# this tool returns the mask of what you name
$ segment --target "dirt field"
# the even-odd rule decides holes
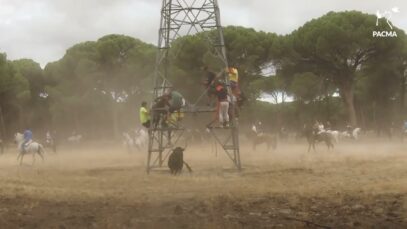
[[[106,144],[95,147],[85,146],[74,149],[62,148],[58,154],[47,153],[45,163],[38,162],[32,167],[30,157],[25,158],[26,166],[17,166],[15,151],[9,151],[0,157],[0,228],[186,228],[348,228],[352,227],[367,228],[407,228],[407,144],[372,141],[361,143],[340,143],[333,152],[327,152],[321,144],[317,153],[306,153],[306,143],[281,143],[276,152],[266,152],[262,146],[255,153],[245,144],[242,148],[242,159],[244,170],[240,173],[234,171],[231,163],[221,151],[217,156],[212,148],[190,146],[184,157],[194,170],[193,174],[184,173],[177,177],[170,176],[167,171],[157,171],[147,176],[144,165],[146,156],[144,152],[129,154],[123,149]]]

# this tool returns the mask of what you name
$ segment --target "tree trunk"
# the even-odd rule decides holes
[[[113,104],[112,115],[112,124],[114,137],[115,139],[119,139],[120,138],[119,123],[118,104]]]
[[[21,130],[25,129],[27,124],[25,123],[23,114],[24,114],[22,106],[18,105],[17,106],[18,111],[19,123],[19,129]]]
[[[284,92],[282,92],[282,104],[284,104],[286,99],[286,93]]]
[[[406,71],[405,76],[403,72],[402,74],[403,74],[401,78],[400,97],[400,116],[403,122],[406,109],[405,111],[405,98],[406,92],[407,70]]]
[[[400,98],[400,105],[399,103],[400,108],[398,120],[398,125],[396,125],[401,127],[399,128],[397,129],[400,130],[400,137],[402,142],[404,139],[404,127],[405,109],[405,103],[406,85],[406,80],[407,74],[406,76],[403,70],[401,79]],[[407,70],[406,71],[407,73]]]
[[[356,112],[354,104],[354,98],[353,87],[349,85],[345,86],[340,87],[340,92],[345,104],[347,110],[348,116],[349,121],[352,126],[355,127],[357,126],[357,121]]]
[[[79,124],[78,111],[75,111],[73,116],[74,124],[74,131],[76,135],[79,134],[79,133],[81,130],[79,130]],[[82,133],[80,133],[80,134],[84,134]]]
[[[365,110],[362,108],[360,108],[360,121],[362,128],[362,129],[366,129],[367,128],[366,123],[366,119]]]
[[[4,142],[4,138],[5,139],[7,135],[5,125],[3,113],[2,107],[0,105],[0,115],[1,133],[0,137]]]

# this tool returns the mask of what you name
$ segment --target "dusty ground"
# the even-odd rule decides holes
[[[45,163],[37,162],[35,166],[30,166],[31,158],[27,157],[25,166],[17,166],[15,150],[0,156],[0,228],[188,228],[347,228],[351,227],[368,228],[407,228],[407,144],[372,141],[361,143],[341,143],[333,152],[325,152],[325,147],[319,146],[318,153],[306,153],[306,145],[302,143],[281,143],[276,152],[267,152],[261,147],[254,153],[244,144],[242,151],[244,170],[240,173],[233,170],[230,161],[221,152],[216,156],[213,150],[204,146],[190,147],[185,153],[185,159],[192,167],[195,173],[174,177],[163,171],[154,172],[148,176],[145,172],[145,152],[128,154],[121,148],[108,145],[84,146],[74,149],[62,148],[58,154],[47,153]]]

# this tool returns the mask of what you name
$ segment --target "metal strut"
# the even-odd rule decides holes
[[[229,67],[227,58],[223,33],[221,25],[219,8],[217,0],[162,0],[161,16],[154,78],[153,101],[164,94],[166,91],[174,86],[169,82],[170,51],[172,42],[180,37],[200,33],[206,39],[219,63],[225,69]],[[147,172],[150,172],[153,168],[161,167],[174,146],[175,146],[182,136],[184,132],[184,128],[178,123],[167,124],[160,123],[156,126],[152,126],[149,130],[149,137],[147,167]],[[226,128],[217,128],[210,122],[206,127],[222,147],[227,155],[232,161],[239,171],[241,167],[237,119],[234,113],[235,101],[232,101],[231,108],[233,112],[230,122],[230,127]],[[198,101],[182,109],[186,113],[195,113],[214,112],[214,109],[203,108],[197,107]],[[232,92],[229,80],[226,74],[221,75],[227,86],[229,95],[232,96]]]

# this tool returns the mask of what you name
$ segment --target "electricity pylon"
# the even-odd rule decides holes
[[[229,65],[227,59],[222,27],[221,25],[219,8],[217,0],[162,0],[161,16],[154,77],[153,102],[173,87],[169,80],[170,75],[169,68],[171,64],[170,59],[171,45],[173,41],[182,36],[201,33],[212,49],[213,54],[223,67],[223,69],[228,69]],[[161,167],[171,151],[173,146],[176,144],[184,132],[184,128],[177,123],[169,124],[160,121],[157,125],[152,125],[149,130],[149,138],[147,168],[147,172],[154,168]],[[225,128],[215,127],[210,123],[206,127],[222,147],[225,152],[239,171],[241,167],[238,131],[238,122],[234,113],[235,103],[232,98],[231,107],[232,113],[229,127]],[[197,106],[198,102],[191,104],[189,102],[182,112],[187,114],[192,113],[215,112],[215,109],[201,108]],[[221,76],[226,84],[230,98],[232,94],[229,79],[225,72]],[[153,108],[152,113],[159,111]]]

